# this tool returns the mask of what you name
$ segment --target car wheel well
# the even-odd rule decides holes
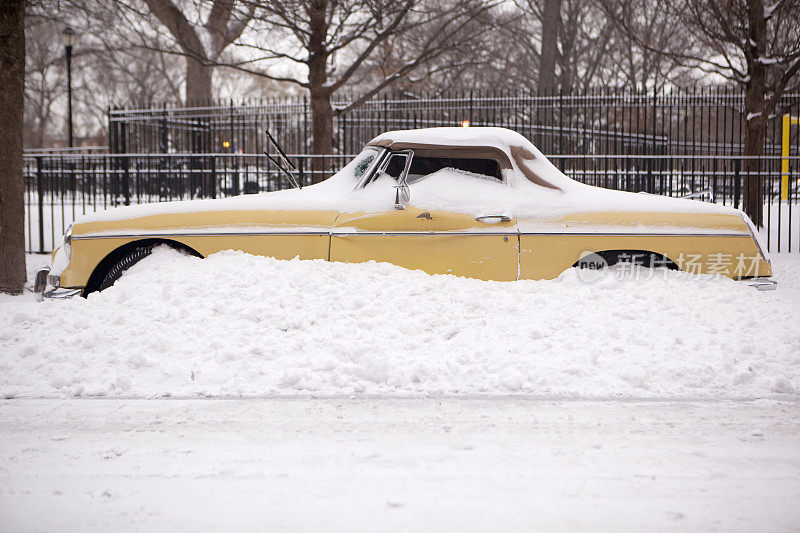
[[[572,268],[586,268],[587,263],[591,263],[592,259],[598,256],[603,259],[604,266],[612,266],[621,262],[633,262],[636,264],[647,267],[665,267],[671,270],[679,270],[678,265],[665,255],[655,252],[647,250],[619,249],[615,250],[602,250],[587,254],[573,264]]]
[[[99,290],[104,278],[113,267],[117,263],[134,250],[141,247],[147,247],[161,245],[166,245],[177,250],[182,251],[191,255],[202,258],[202,254],[185,244],[175,241],[167,239],[142,239],[127,243],[113,250],[100,261],[93,271],[83,291],[84,297],[91,293]]]

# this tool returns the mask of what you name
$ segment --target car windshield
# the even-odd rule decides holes
[[[371,169],[377,161],[379,153],[379,149],[375,147],[366,147],[366,148],[340,171],[341,175],[349,176],[353,182],[360,182]]]

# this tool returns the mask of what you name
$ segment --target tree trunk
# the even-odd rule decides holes
[[[309,42],[308,46],[309,56],[307,64],[309,70],[308,77],[308,86],[311,103],[313,144],[312,149],[315,155],[330,154],[333,144],[333,111],[330,101],[332,92],[328,86],[328,60],[329,54],[326,44],[328,29],[326,17],[328,6],[327,0],[314,0],[308,4],[307,12],[309,17]],[[321,181],[326,170],[326,161],[315,159],[312,166],[315,172],[311,178],[314,183]]]
[[[746,51],[749,78],[745,86],[745,130],[744,155],[755,157],[745,160],[743,167],[745,183],[744,190],[744,211],[758,228],[763,226],[763,180],[760,174],[761,168],[761,160],[755,158],[763,155],[765,128],[767,118],[765,106],[767,75],[767,69],[761,58],[766,57],[767,45],[767,29],[764,11],[763,0],[747,0],[749,31],[748,47]]]
[[[186,95],[185,104],[189,106],[196,105],[206,105],[210,103],[212,99],[212,73],[213,67],[203,65],[201,62],[187,55],[186,60]]]
[[[745,212],[757,227],[763,226],[763,180],[760,174],[762,166],[761,159],[745,159],[743,166],[744,185],[743,206]],[[751,96],[751,92],[758,93],[758,91],[752,91],[748,85],[745,100],[745,111],[752,119],[746,121],[744,145],[744,156],[759,156],[763,155],[765,128],[765,122],[763,115],[753,116],[754,113],[763,112],[764,103],[763,98],[763,92],[759,92],[762,96]]]
[[[22,155],[25,47],[24,40],[24,0],[6,0],[0,4],[0,88],[0,141],[0,225],[0,292],[15,294],[22,292],[26,278],[24,232],[24,184],[22,172]]]
[[[310,92],[310,96],[312,116],[312,124],[313,142],[312,149],[314,154],[318,155],[331,154],[333,143],[333,110],[330,101],[330,93],[326,90],[318,88],[316,89],[312,88]],[[324,176],[322,172],[326,171],[326,161],[319,158],[314,160],[313,167],[315,172],[313,176],[313,182],[316,183],[322,180]]]
[[[560,14],[561,0],[545,0],[543,9],[542,24],[542,41],[539,68],[538,86],[541,93],[550,94],[556,86],[555,79],[555,71],[557,44],[558,30],[560,22]]]

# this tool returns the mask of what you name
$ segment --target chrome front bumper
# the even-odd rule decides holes
[[[81,293],[81,289],[64,289],[60,288],[60,280],[59,276],[50,274],[50,267],[43,267],[37,271],[34,282],[33,291],[36,295],[39,301],[43,301],[44,298],[57,299],[63,299],[70,298]]]

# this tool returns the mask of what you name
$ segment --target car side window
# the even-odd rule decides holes
[[[376,172],[365,185],[365,186],[376,181],[382,174],[389,175],[393,180],[398,180],[405,167],[407,156],[405,153],[390,154],[384,166],[382,164],[383,172]]]
[[[396,180],[400,177],[405,167],[407,155],[403,154],[397,154],[395,155],[391,155],[388,161],[384,171],[388,175]],[[412,168],[413,166],[413,159],[412,161]]]

